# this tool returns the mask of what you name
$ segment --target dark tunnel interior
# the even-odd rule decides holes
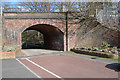
[[[64,33],[59,29],[53,26],[44,24],[37,24],[39,25],[35,25],[30,27],[23,31],[24,32],[30,30],[34,30],[38,31],[43,34],[44,41],[44,45],[43,49],[47,49],[54,50],[64,51]],[[22,47],[23,49],[23,44]]]

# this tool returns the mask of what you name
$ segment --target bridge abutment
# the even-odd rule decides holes
[[[2,52],[2,4],[0,4],[0,52]]]

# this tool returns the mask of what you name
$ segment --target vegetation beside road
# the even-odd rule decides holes
[[[117,58],[106,58],[95,56],[82,54],[77,53],[70,51],[65,51],[68,53],[72,54],[81,55],[89,57],[96,58],[104,59],[116,61],[120,61],[120,58],[116,57]]]
[[[81,54],[93,56],[100,58],[103,58],[113,60],[119,60],[120,62],[119,55],[119,51],[120,49],[117,47],[112,47],[109,43],[103,42],[101,46],[102,47],[97,48],[99,47],[75,47],[71,49],[71,51],[77,53],[77,54]]]

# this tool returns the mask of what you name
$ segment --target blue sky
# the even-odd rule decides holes
[[[9,0],[9,4],[15,4],[20,3],[18,2],[23,0],[21,0]],[[119,2],[120,4],[120,1]],[[6,3],[7,3],[7,2],[6,1]],[[85,2],[85,4],[86,4],[86,3]],[[76,6],[77,8],[77,5]],[[118,6],[118,5],[117,4],[117,6]],[[120,7],[120,6],[119,5],[119,7]]]
[[[59,1],[60,2],[61,0],[1,0],[1,2],[25,2],[25,1],[36,1],[36,2],[42,1],[45,2],[45,1],[51,1],[52,2],[52,1],[58,2]],[[78,2],[79,1],[79,2],[81,1],[82,2],[86,1],[86,0],[70,0],[70,1],[73,1],[73,2],[75,1]],[[66,1],[69,1],[69,0],[62,0],[62,2],[66,2]],[[120,0],[112,0],[112,1],[120,1]],[[94,1],[98,1],[98,0],[94,0]],[[89,0],[90,1],[92,2],[92,0]],[[105,1],[105,0],[102,0],[102,1]],[[110,1],[108,0],[108,1]],[[88,0],[87,0],[88,1]],[[100,0],[101,1],[101,0]]]

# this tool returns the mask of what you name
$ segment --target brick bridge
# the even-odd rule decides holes
[[[67,27],[72,26],[74,27],[76,25],[71,24],[71,25],[68,24],[66,28],[66,24],[67,24],[66,18],[66,14],[64,13],[26,13],[28,12],[24,13],[12,13],[8,12],[10,13],[3,13],[3,33],[2,31],[3,37],[3,47],[2,45],[3,51],[6,51],[10,49],[14,49],[21,48],[22,44],[21,35],[22,37],[22,32],[26,30],[36,30],[41,32],[44,36],[44,43],[46,47],[50,49],[54,49],[59,50],[66,51],[66,49],[68,50],[72,47],[74,46],[74,40],[71,44],[69,41],[69,37],[71,36],[67,37],[69,34],[65,32],[68,30]]]
[[[28,30],[36,30],[41,32],[44,36],[44,40],[45,46],[50,49],[63,50],[61,51],[71,50],[69,49],[75,46],[82,47],[84,47],[82,46],[88,47],[97,46],[95,47],[100,47],[103,41],[111,44],[111,46],[116,46],[120,47],[120,36],[119,32],[117,32],[107,27],[102,25],[92,18],[79,20],[79,24],[75,23],[78,22],[78,19],[71,19],[70,14],[68,14],[69,18],[67,21],[66,13],[29,13],[25,12],[25,13],[20,12],[16,13],[10,12],[8,13],[3,13],[3,26],[1,30],[3,36],[2,37],[2,50],[5,51],[5,52],[10,50],[11,49],[20,49],[22,45],[21,35],[23,31]]]

